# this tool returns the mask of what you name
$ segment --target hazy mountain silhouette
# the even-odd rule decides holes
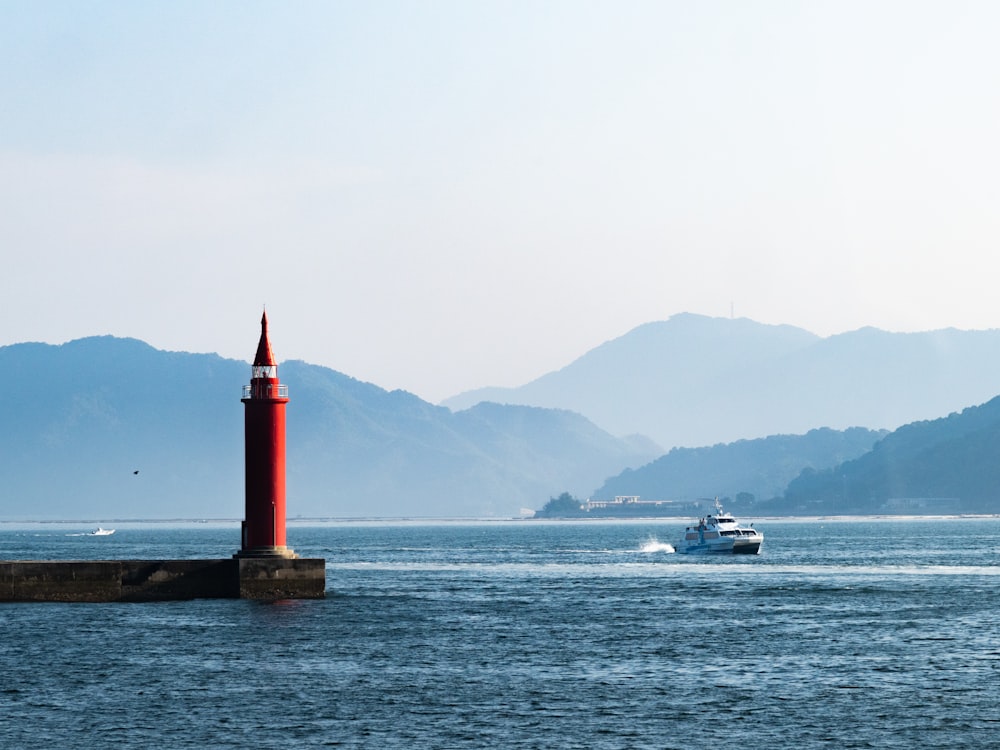
[[[509,516],[531,506],[545,487],[586,487],[586,477],[604,478],[643,457],[643,463],[663,451],[650,442],[614,438],[579,415],[567,411],[518,406],[511,407],[485,403],[457,414],[403,391],[387,391],[336,372],[300,362],[289,362],[278,368],[303,416],[294,425],[289,411],[289,493],[298,492],[310,514],[416,516]]]
[[[995,456],[1000,433],[1000,399],[941,418],[907,424],[862,453],[877,435],[864,429],[810,429],[822,424],[891,422],[910,410],[944,415],[974,401],[976,390],[993,392],[997,332],[940,331],[926,334],[891,334],[869,328],[824,340],[794,328],[677,315],[598,348],[552,377],[556,385],[567,369],[581,399],[595,387],[583,375],[592,371],[611,379],[611,367],[644,340],[650,352],[646,364],[714,342],[698,359],[709,368],[679,367],[680,375],[658,365],[618,369],[616,393],[623,408],[643,403],[673,431],[698,435],[815,418],[808,431],[667,452],[642,437],[615,438],[581,415],[562,409],[484,403],[456,412],[304,362],[282,362],[279,372],[291,391],[288,419],[288,487],[290,516],[510,516],[565,491],[581,497],[636,494],[655,500],[751,493],[762,503],[756,510],[775,513],[996,512],[1000,507],[1000,471]],[[0,491],[0,518],[94,518],[241,517],[243,500],[243,409],[240,388],[249,380],[249,364],[212,355],[159,351],[140,341],[103,336],[78,340],[59,346],[32,343],[0,347],[0,365],[8,382],[0,397],[6,428],[0,437],[4,482]],[[671,398],[638,399],[637,394],[658,379],[673,389]],[[709,385],[723,389],[710,399]],[[768,404],[781,413],[769,418]],[[726,365],[734,357],[745,366]]]
[[[250,378],[249,364],[212,355],[159,351],[140,341],[103,336],[81,339],[58,346],[30,343],[0,347],[0,365],[7,383],[0,396],[5,428],[0,438],[4,480],[0,494],[0,516],[8,518],[116,518],[242,517],[243,508],[243,408],[240,389]],[[288,414],[288,507],[290,516],[466,516],[511,515],[564,488],[583,493],[626,466],[645,463],[663,451],[648,442],[614,438],[579,415],[560,410],[485,404],[458,414],[401,391],[389,392],[328,369],[295,361],[279,365],[280,379],[290,387]]]
[[[859,425],[875,429],[892,429],[913,421],[932,418],[992,398],[1000,389],[1000,330],[974,331],[948,330],[903,334],[868,328],[826,338],[789,326],[764,325],[745,319],[724,319],[680,313],[666,321],[645,324],[590,351],[563,368],[515,389],[491,388],[468,392],[444,401],[444,405],[457,410],[482,400],[569,409],[584,415],[613,434],[646,434],[665,447],[698,447],[781,434],[802,434],[821,426],[842,430]]]
[[[822,427],[802,435],[782,435],[699,448],[676,448],[652,462],[636,469],[628,469],[609,479],[592,494],[593,499],[609,500],[618,495],[638,495],[647,500],[687,501],[717,497],[737,498],[742,495],[752,495],[755,500],[769,499],[782,494],[789,483],[805,469],[827,469],[868,452],[886,434],[857,427],[841,432]],[[750,498],[740,498],[739,504],[726,502],[732,511],[744,511]]]

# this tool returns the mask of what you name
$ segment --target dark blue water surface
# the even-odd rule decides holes
[[[327,558],[326,600],[268,603],[220,600],[142,604],[0,604],[0,748],[309,748],[707,748],[711,747],[982,748],[1000,744],[1000,519],[760,521],[767,540],[760,557],[688,558],[664,547],[679,535],[685,521],[620,522],[346,523],[289,527],[289,542],[301,555]],[[226,557],[238,546],[238,524],[120,524],[112,537],[76,536],[88,529],[62,524],[0,524],[0,559]]]

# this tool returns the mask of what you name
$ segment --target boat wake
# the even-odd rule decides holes
[[[675,549],[671,544],[658,541],[655,537],[650,537],[640,548],[640,552],[645,553],[674,553]]]

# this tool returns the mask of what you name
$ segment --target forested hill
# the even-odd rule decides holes
[[[825,469],[862,455],[871,449],[886,432],[855,428],[842,431],[820,428],[803,435],[782,435],[699,448],[676,448],[652,462],[637,469],[628,469],[609,479],[592,494],[594,499],[608,500],[618,495],[639,495],[646,499],[695,500],[700,498],[752,496],[757,500],[769,499],[782,494],[789,483],[805,469]],[[732,511],[748,511],[745,499],[738,505],[732,505]]]
[[[794,514],[947,513],[1000,513],[1000,401],[999,397],[939,419],[914,423],[900,428],[877,443],[871,452],[832,468],[806,471],[791,483],[782,497],[769,505],[773,512]]]
[[[907,424],[886,435],[858,428],[841,432],[819,429],[802,436],[780,436],[697,449],[676,449],[640,469],[623,471],[594,492],[597,498],[606,499],[616,495],[640,495],[646,498],[684,500],[717,496],[740,500],[729,504],[734,511],[759,515],[934,515],[964,513],[1000,514],[1000,397],[941,418]],[[786,476],[787,487],[778,487]]]

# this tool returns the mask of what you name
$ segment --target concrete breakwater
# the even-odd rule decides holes
[[[141,602],[212,598],[281,599],[324,598],[325,594],[325,560],[318,558],[234,558],[223,559],[141,560],[0,561],[0,602],[54,601],[69,602]]]

